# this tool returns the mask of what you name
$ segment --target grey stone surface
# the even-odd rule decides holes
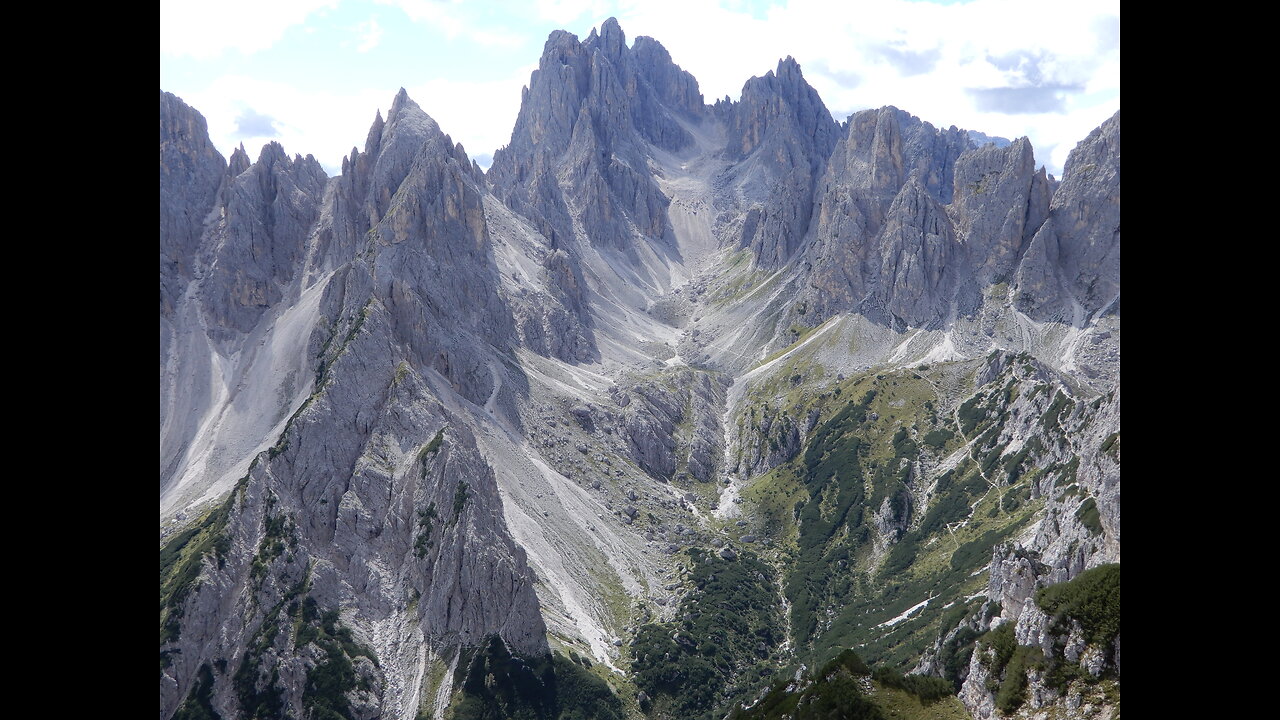
[[[289,158],[280,144],[273,142],[263,147],[257,161],[245,168],[246,155],[236,152],[214,211],[218,217],[208,225],[203,251],[202,308],[216,339],[223,340],[250,333],[268,309],[281,302],[305,258],[307,240],[318,217],[328,177],[313,156]]]
[[[226,171],[226,162],[209,140],[206,122],[202,115],[171,93],[160,91],[160,313],[162,318],[172,317],[178,299],[193,276],[196,258],[205,220],[213,207],[214,199]]]
[[[1054,192],[1048,218],[1031,240],[1025,259],[1017,274],[1017,304],[1028,314],[1039,319],[1058,317],[1079,323],[1078,313],[1089,315],[1106,310],[1119,311],[1120,277],[1120,114],[1115,115],[1094,131],[1071,152],[1066,163],[1062,182]]]
[[[752,250],[759,265],[775,269],[790,260],[807,234],[813,210],[813,198],[817,180],[838,140],[839,128],[815,90],[804,79],[799,64],[789,56],[762,77],[752,77],[743,87],[740,101],[718,111],[727,118],[725,157],[736,162],[720,182],[737,187],[740,195],[746,197],[737,245]]]
[[[940,209],[952,203],[956,162],[971,146],[965,133],[953,127],[944,132],[892,106],[857,113],[849,118],[842,140],[837,144],[815,198],[814,241],[804,258],[813,269],[805,299],[818,319],[857,308],[882,313],[895,313],[911,325],[924,325],[947,315],[956,286],[968,275],[960,260],[951,213]],[[891,208],[897,208],[891,225],[886,225]]]

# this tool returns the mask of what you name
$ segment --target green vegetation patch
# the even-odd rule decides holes
[[[307,597],[298,608],[290,607],[290,614],[295,616],[294,644],[299,650],[313,643],[323,651],[324,657],[308,674],[302,698],[307,717],[319,720],[352,720],[352,713],[348,693],[354,690],[369,690],[368,681],[357,672],[352,660],[357,657],[365,657],[377,664],[376,659],[372,651],[356,642],[350,629],[339,624],[338,610],[321,611],[313,597]]]
[[[987,689],[994,692],[998,689],[998,685],[994,685],[1004,673],[1017,647],[1013,623],[1005,622],[998,627],[987,632],[979,641],[978,648],[984,653],[982,657],[987,668],[990,672]]]
[[[943,643],[938,655],[938,664],[943,678],[951,684],[954,693],[958,693],[962,685],[962,673],[967,672],[980,632],[969,627],[963,627]],[[947,624],[944,619],[943,626]]]
[[[188,695],[174,716],[172,720],[221,720],[221,715],[215,711],[212,705],[212,697],[214,681],[213,674],[209,664],[204,662],[199,668],[196,681]]]
[[[236,493],[232,492],[224,502],[209,512],[201,519],[169,540],[160,550],[159,571],[160,601],[160,646],[179,639],[184,602],[196,586],[205,556],[213,555],[219,568],[225,567],[226,555],[230,548],[230,540],[225,530]],[[247,476],[236,488],[247,482]]]
[[[356,642],[350,629],[341,625],[337,610],[321,610],[314,599],[307,595],[310,581],[304,579],[287,591],[282,599],[267,614],[252,638],[233,678],[233,684],[240,707],[240,717],[250,720],[265,720],[284,717],[284,694],[280,679],[277,653],[272,648],[292,646],[296,651],[314,643],[322,652],[322,660],[308,672],[302,699],[306,717],[321,720],[351,720],[352,712],[347,694],[356,689],[369,690],[369,682],[355,669],[352,659],[362,656],[379,665],[372,651]]]
[[[1010,525],[1003,528],[989,530],[975,540],[962,544],[951,556],[951,566],[953,570],[963,570],[983,564],[990,560],[994,546],[1009,536],[1017,529],[1017,525]]]
[[[1005,673],[996,692],[995,705],[1003,713],[1007,715],[1015,712],[1025,703],[1028,684],[1027,671],[1032,668],[1041,668],[1045,665],[1043,653],[1040,648],[1018,645],[1014,650],[1005,669]]]
[[[1060,425],[1060,419],[1064,413],[1069,414],[1075,403],[1060,390],[1056,394],[1050,406],[1042,416],[1041,421],[1043,429],[1047,432],[1051,432],[1058,429]]]
[[[957,414],[960,422],[962,433],[966,436],[970,435],[986,417],[987,411],[983,404],[985,397],[980,393],[975,395],[960,406]]]
[[[265,719],[282,717],[284,702],[283,690],[279,687],[279,670],[277,666],[269,662],[271,655],[268,651],[275,646],[284,627],[281,616],[287,604],[291,602],[305,590],[305,582],[292,590],[269,611],[250,641],[233,678],[233,684],[241,710],[241,716],[249,720]]]
[[[955,435],[954,431],[944,428],[940,428],[929,431],[924,438],[924,444],[936,451],[941,450]]]
[[[1068,620],[1079,621],[1084,631],[1087,642],[1109,647],[1120,633],[1120,564],[1107,564],[1085,571],[1069,582],[1061,583],[1040,589],[1036,595],[1036,604],[1047,614],[1054,618],[1055,630],[1059,628],[1065,629]]]
[[[1100,447],[1101,452],[1108,455],[1118,462],[1120,455],[1120,433],[1116,432],[1108,436],[1102,443]]]
[[[833,567],[849,564],[851,547],[864,543],[870,538],[870,528],[863,523],[867,505],[861,455],[866,453],[864,439],[855,433],[868,421],[869,406],[876,396],[875,389],[866,392],[858,402],[849,403],[830,420],[816,428],[803,454],[802,472],[809,499],[798,511],[799,536],[797,541],[799,553],[787,582],[787,593],[793,604],[792,614],[793,630],[799,642],[807,642],[818,629],[818,611],[827,594],[826,585]],[[830,543],[838,531],[843,535],[844,542]],[[830,510],[823,513],[824,498]]]
[[[465,481],[460,480],[457,485],[453,501],[452,511],[452,515],[448,523],[450,527],[456,523],[465,507],[465,503],[469,496],[469,485]]]
[[[418,523],[419,531],[415,539],[414,552],[416,558],[423,559],[434,545],[432,536],[434,528],[434,522],[437,517],[436,505],[433,501],[425,510],[418,511]]]
[[[428,471],[427,460],[435,456],[438,452],[442,444],[444,428],[441,428],[420,452],[417,459],[420,465],[421,478],[425,479]]]
[[[286,549],[296,550],[299,542],[296,526],[291,519],[283,515],[272,515],[276,502],[274,496],[268,494],[263,523],[263,536],[250,569],[250,576],[261,586],[269,567],[276,559],[285,554]]]
[[[461,697],[451,706],[447,717],[453,720],[620,720],[624,717],[621,702],[605,681],[577,662],[556,653],[525,658],[512,654],[499,636],[489,636],[483,646],[466,652],[470,657],[459,662],[455,683],[461,686]]]
[[[863,693],[858,680],[871,674],[862,660],[851,650],[846,650],[823,666],[809,685],[799,692],[787,690],[792,685],[787,678],[781,679],[761,701],[748,710],[735,709],[729,716],[732,720],[781,720],[786,717],[795,720],[889,720],[881,708]]]
[[[903,675],[888,667],[879,667],[873,674],[874,679],[882,685],[902,690],[919,698],[922,703],[928,705],[955,694],[951,684],[942,678],[922,675]]]
[[[870,374],[842,381],[828,393],[796,395],[783,384],[779,389],[789,400],[782,408],[798,418],[816,410],[820,418],[797,457],[760,479],[745,493],[783,555],[785,593],[792,604],[791,621],[799,657],[816,668],[851,646],[871,660],[904,672],[927,646],[937,641],[948,601],[979,590],[983,580],[973,574],[989,561],[992,544],[1025,526],[1033,511],[1029,486],[1011,489],[1003,499],[980,474],[982,466],[997,471],[1004,462],[1016,469],[1029,465],[1038,445],[1030,441],[1013,460],[1002,457],[1006,446],[998,441],[1009,412],[999,404],[1014,394],[1006,384],[973,395],[962,414],[971,429],[981,434],[969,457],[934,481],[927,509],[914,506],[922,483],[935,454],[922,458],[923,446],[936,450],[960,442],[948,418],[939,418],[936,390],[930,380],[915,371]],[[883,558],[874,554],[872,513],[884,509],[899,534]],[[884,624],[927,598],[936,599],[893,625]],[[959,372],[949,364],[929,370],[931,377]],[[972,654],[972,637],[968,645],[954,649],[963,657]],[[974,506],[996,513],[973,517]],[[967,546],[951,563],[955,550]]]
[[[971,717],[950,690],[950,685],[941,679],[899,674],[884,668],[876,668],[874,673],[853,650],[845,649],[828,662],[816,673],[801,682],[795,682],[789,674],[780,674],[769,693],[748,710],[738,708],[728,715],[729,720],[890,720],[960,720]]]
[[[675,717],[704,720],[723,718],[725,709],[755,697],[766,688],[777,661],[776,650],[783,640],[778,594],[772,580],[772,569],[748,552],[731,561],[693,547],[687,551],[692,562],[691,580],[695,588],[680,606],[680,621],[642,625],[632,648],[632,664],[636,685],[651,698],[650,705]]]
[[[1096,502],[1093,497],[1088,497],[1075,512],[1075,517],[1094,535],[1103,535],[1103,528]]]

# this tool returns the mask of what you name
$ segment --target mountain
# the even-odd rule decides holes
[[[862,111],[837,124],[792,58],[745,84],[740,101],[705,102],[696,82],[654,38],[628,40],[612,18],[585,39],[554,31],[524,93],[511,140],[486,173],[402,90],[331,179],[316,161],[267,144],[253,162],[242,146],[224,160],[196,110],[162,90],[160,212],[160,689],[162,718],[801,717],[835,707],[864,716],[987,717],[1065,711],[1104,718],[1119,713],[1120,412],[1119,112],[1078,144],[1060,182],[1036,166],[1032,145],[930,124],[894,107]]]

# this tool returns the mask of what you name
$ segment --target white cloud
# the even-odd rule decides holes
[[[508,142],[521,94],[549,26],[559,26],[583,38],[611,14],[618,17],[630,41],[640,34],[655,37],[667,47],[675,61],[697,78],[707,102],[728,95],[736,100],[746,79],[774,69],[779,59],[792,54],[837,120],[856,110],[892,104],[941,127],[953,125],[1011,138],[1028,135],[1037,149],[1037,159],[1058,175],[1069,150],[1119,107],[1119,3],[1115,0],[982,0],[945,6],[904,0],[790,0],[751,12],[746,2],[685,0],[540,0],[536,3],[441,0],[377,0],[404,11],[393,18],[429,26],[451,40],[491,48],[522,48],[490,57],[520,57],[526,66],[485,82],[469,79],[472,63],[430,68],[438,78],[420,83],[421,71],[409,75],[371,71],[364,87],[332,88],[320,95],[244,77],[219,82],[187,100],[209,116],[220,113],[229,129],[246,107],[275,119],[289,151],[315,153],[331,170],[353,143],[362,143],[375,108],[386,106],[400,84],[472,154],[487,153]],[[231,47],[247,53],[272,45],[287,29],[339,0],[230,1],[215,7],[204,3],[162,2],[162,55],[214,56]],[[350,46],[362,51],[389,43],[391,21],[382,13],[361,25]],[[491,64],[482,70],[493,78]]]
[[[570,23],[585,15],[594,17],[609,12],[609,3],[599,0],[537,0],[536,5],[538,16],[544,19],[563,24]]]
[[[323,8],[335,8],[340,0],[222,0],[216,3],[205,0],[160,0],[160,54],[178,57],[187,56],[198,59],[213,59],[232,48],[246,55],[267,49],[277,42],[290,27],[304,23],[313,13]]]
[[[412,21],[428,25],[439,30],[448,37],[453,38],[460,34],[464,29],[465,24],[462,17],[463,5],[455,0],[376,0],[381,4],[397,7],[405,13]]]
[[[382,38],[383,32],[377,21],[377,17],[372,17],[367,21],[361,24],[356,28],[360,38],[355,50],[361,53],[366,53],[378,46]]]
[[[363,150],[363,144],[376,113],[380,110],[384,118],[399,87],[372,87],[350,92],[304,92],[284,83],[265,81],[241,75],[228,75],[218,78],[205,90],[181,96],[205,116],[214,145],[226,156],[247,136],[246,149],[255,160],[262,144],[275,139],[291,154],[313,154],[331,175],[340,172],[342,159],[354,147]],[[486,82],[470,82],[439,79],[407,87],[410,97],[440,124],[441,129],[463,144],[470,156],[489,154],[509,141],[520,100],[520,90],[535,66],[530,65],[502,79]],[[246,132],[246,118],[268,118],[271,122],[256,122],[253,127],[264,128],[251,135]]]
[[[1065,153],[1119,106],[1118,2],[1111,0],[983,0],[946,6],[903,0],[847,0],[841,4],[817,0],[791,0],[770,6],[759,19],[725,4],[699,3],[688,0],[620,0],[617,16],[630,39],[639,34],[654,36],[670,50],[673,60],[696,77],[708,101],[727,95],[736,99],[746,78],[774,68],[778,59],[792,54],[839,121],[850,111],[893,104],[941,127],[953,125],[1014,138],[1027,134],[1039,149],[1038,160],[1059,173]]]
[[[385,113],[398,87],[374,88],[350,92],[304,92],[284,83],[266,81],[242,75],[221,76],[204,90],[182,96],[183,100],[202,113],[207,120],[211,139],[225,157],[241,142],[241,120],[250,108],[255,115],[268,116],[273,120],[274,135],[260,135],[245,144],[251,159],[256,159],[262,144],[273,139],[280,142],[289,154],[314,155],[332,175],[340,171],[342,158],[354,146],[361,148],[379,106]]]
[[[470,82],[439,78],[407,87],[408,94],[457,142],[461,142],[471,157],[492,152],[508,143],[518,113],[522,88],[528,81],[530,74],[538,66],[531,64],[503,78],[484,82]]]
[[[397,7],[412,21],[439,31],[450,40],[461,38],[485,47],[519,47],[527,42],[528,37],[520,32],[502,27],[494,18],[507,19],[506,4],[490,1],[469,3],[462,0],[376,0],[380,4]]]

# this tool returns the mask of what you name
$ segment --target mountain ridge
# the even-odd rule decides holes
[[[904,542],[936,541],[928,513],[962,498],[938,480],[947,468],[997,492],[995,520],[972,523],[1016,544],[997,545],[985,596],[1002,609],[974,608],[973,627],[1001,619],[1053,658],[1052,618],[1031,608],[1034,590],[1119,559],[1119,113],[1080,143],[1059,183],[1035,167],[1028,140],[978,148],[965,130],[940,130],[894,107],[860,112],[838,125],[792,59],[744,85],[742,100],[705,105],[695,80],[652,38],[627,39],[612,18],[584,40],[554,31],[524,94],[512,137],[485,174],[402,89],[334,178],[273,142],[251,163],[241,147],[228,162],[211,147],[199,113],[162,91],[161,119],[161,717],[183,716],[204,691],[217,714],[336,712],[345,717],[439,717],[479,701],[450,679],[492,635],[521,655],[577,650],[595,661],[594,674],[633,709],[672,690],[633,684],[645,660],[627,654],[624,638],[672,622],[698,564],[690,549],[760,557],[794,579],[784,540],[811,520],[770,515],[763,488],[783,487],[862,382],[918,413],[901,438],[872,424],[841,427],[842,436],[891,455],[866,462],[874,522],[849,521],[852,567],[882,568]],[[1075,442],[1078,429],[1086,477],[1061,499],[1063,454],[1031,443]],[[983,718],[993,712],[976,651],[961,698]],[[735,669],[712,705],[748,700],[756,685]],[[825,651],[789,631],[775,668]],[[935,396],[928,408],[877,384],[881,375]],[[347,679],[322,698],[309,680],[329,671]],[[1100,519],[1081,525],[1073,499],[1087,495]],[[951,433],[934,458],[925,447],[930,428]],[[962,410],[990,406],[985,419],[966,432]],[[938,629],[935,658],[965,625]],[[1025,511],[1000,513],[1010,495],[1026,491]],[[1090,667],[1119,676],[1116,650]],[[890,457],[911,472],[870,470]],[[795,603],[785,581],[774,587],[782,603]],[[1044,394],[1030,406],[1012,394]],[[919,669],[946,674],[926,658]]]

